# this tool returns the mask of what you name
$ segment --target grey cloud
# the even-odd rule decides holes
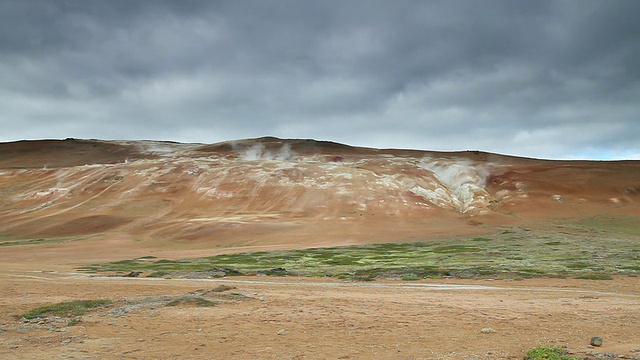
[[[207,142],[262,135],[321,138],[359,145],[451,150],[473,148],[528,156],[571,157],[591,151],[621,155],[639,153],[640,89],[640,23],[634,18],[640,11],[640,3],[633,1],[358,1],[329,2],[307,1],[50,1],[7,1],[0,3],[0,124],[5,128],[0,141],[45,137],[143,138]]]

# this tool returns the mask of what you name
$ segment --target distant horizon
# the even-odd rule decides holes
[[[8,143],[46,141],[63,141],[67,140],[116,142],[120,141],[127,142],[143,142],[147,141],[152,142],[159,142],[180,144],[207,145],[249,140],[255,140],[267,138],[272,138],[280,140],[309,140],[321,142],[329,142],[354,147],[379,150],[399,150],[416,151],[452,153],[463,152],[478,152],[499,155],[540,160],[575,161],[640,161],[640,156],[635,158],[549,158],[539,157],[517,154],[504,153],[488,151],[481,149],[441,149],[419,148],[397,147],[379,147],[353,144],[326,139],[314,138],[282,137],[271,135],[254,137],[231,139],[216,141],[205,142],[197,141],[183,141],[156,139],[136,139],[128,138],[114,139],[92,138],[78,138],[74,137],[54,138],[43,138],[23,139],[7,141],[0,141],[0,143]]]

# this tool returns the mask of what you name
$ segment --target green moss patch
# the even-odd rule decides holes
[[[150,256],[129,260],[91,264],[77,268],[81,271],[120,276],[138,272],[148,277],[162,277],[209,278],[244,275],[289,276],[328,276],[363,281],[383,278],[404,280],[445,277],[480,278],[575,277],[594,278],[593,272],[605,276],[621,272],[633,275],[639,270],[638,245],[639,237],[601,234],[585,237],[584,233],[567,234],[550,231],[519,229],[521,230],[498,231],[495,235],[482,237],[405,243],[388,243],[354,246],[238,253],[187,259],[158,259]]]
[[[535,348],[529,350],[526,355],[524,360],[579,360],[580,358],[567,355],[562,348],[554,347],[541,347]]]
[[[98,308],[107,306],[113,303],[109,300],[74,300],[76,301],[62,302],[35,308],[19,316],[22,318],[31,319],[48,315],[67,317],[80,316],[91,310]]]

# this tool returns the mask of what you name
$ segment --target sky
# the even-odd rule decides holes
[[[327,140],[360,146],[433,150],[480,150],[504,154],[553,159],[640,159],[640,0],[416,1],[339,0],[314,1],[116,0],[0,0],[0,142],[50,138],[143,139],[206,143],[265,136]]]

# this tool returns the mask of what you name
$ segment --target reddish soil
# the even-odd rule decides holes
[[[566,347],[572,354],[583,357],[588,354],[612,352],[632,357],[640,347],[639,278],[620,277],[606,283],[583,280],[468,281],[439,280],[437,284],[465,284],[482,288],[443,288],[421,287],[422,282],[345,283],[331,280],[316,281],[294,278],[249,278],[250,283],[237,282],[236,278],[222,280],[224,284],[236,286],[231,292],[239,295],[214,307],[169,306],[141,307],[120,315],[111,308],[87,314],[77,325],[22,323],[8,316],[47,303],[71,300],[109,298],[124,306],[122,299],[137,299],[149,296],[184,294],[199,289],[212,289],[220,283],[215,281],[156,280],[117,278],[88,278],[74,275],[3,270],[0,285],[3,312],[0,356],[7,358],[116,358],[149,359],[166,358],[269,359],[521,359],[530,347],[552,345]],[[605,344],[599,348],[588,347],[591,336],[603,336]],[[483,333],[483,329],[492,329],[496,332]]]
[[[73,272],[76,266],[98,261],[113,261],[151,255],[163,258],[183,258],[244,251],[439,239],[490,234],[513,227],[544,228],[558,219],[580,220],[600,216],[640,218],[640,165],[637,161],[607,162],[542,161],[471,152],[449,153],[354,148],[333,143],[268,138],[210,145],[191,145],[155,142],[49,141],[0,144],[0,244],[0,345],[0,358],[110,358],[411,359],[521,359],[528,348],[549,344],[563,346],[580,357],[591,351],[635,356],[640,348],[640,285],[637,277],[620,276],[611,281],[548,279],[509,281],[438,280],[434,283],[482,285],[490,288],[434,288],[415,286],[422,282],[346,283],[334,280],[250,278],[248,283],[223,282],[238,288],[231,291],[245,296],[221,297],[217,307],[144,307],[117,316],[109,313],[113,308],[90,313],[74,326],[22,323],[12,317],[36,306],[68,300],[106,298],[121,302],[146,296],[178,294],[215,287],[219,282],[203,281],[99,278]],[[589,338],[596,335],[605,338],[602,348],[588,348]],[[482,333],[485,327],[497,332]]]

